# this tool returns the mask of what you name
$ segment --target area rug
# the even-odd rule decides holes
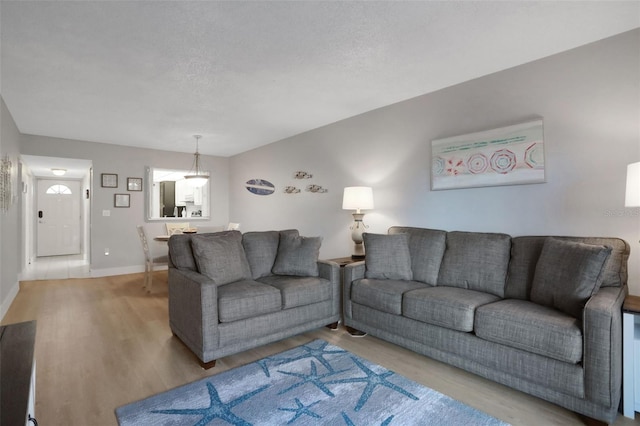
[[[244,366],[233,369],[115,409],[120,426],[163,425],[348,425],[507,425],[501,421],[438,392],[423,386],[393,372],[320,339]]]

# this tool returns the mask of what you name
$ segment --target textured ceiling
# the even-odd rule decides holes
[[[205,154],[229,156],[371,110],[611,36],[640,26],[640,2],[478,2],[336,2],[90,1],[4,1],[0,3],[1,70],[0,90],[21,133],[185,152],[194,152],[193,134],[203,134],[199,149]]]

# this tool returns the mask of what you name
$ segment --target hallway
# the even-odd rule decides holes
[[[21,280],[44,280],[57,279],[80,278],[86,278],[90,277],[90,269],[88,261],[84,260],[82,255],[69,255],[67,256],[55,256],[37,257],[32,264],[28,265],[27,268],[21,278]]]

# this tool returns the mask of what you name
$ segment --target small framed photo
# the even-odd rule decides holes
[[[118,174],[102,173],[101,176],[101,186],[107,188],[117,188],[118,186]]]
[[[142,182],[143,182],[142,178],[138,178],[128,177],[127,180],[127,190],[130,191],[142,191]]]
[[[119,208],[129,208],[130,206],[130,194],[114,194],[114,207]]]

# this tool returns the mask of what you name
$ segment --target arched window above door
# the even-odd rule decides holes
[[[55,184],[51,186],[46,190],[46,194],[51,194],[68,195],[72,195],[72,191],[71,190],[68,186],[60,184]]]

